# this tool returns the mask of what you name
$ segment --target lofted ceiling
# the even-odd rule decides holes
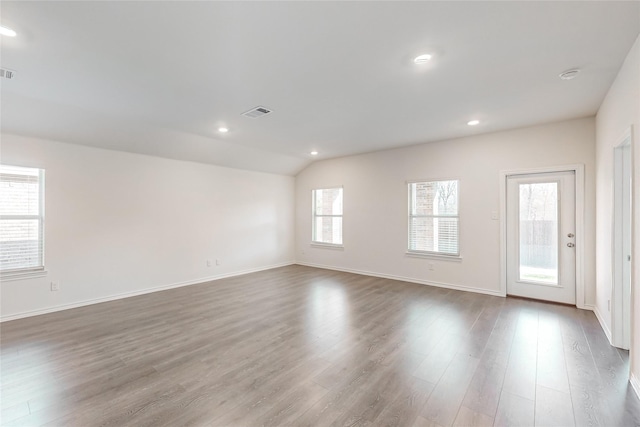
[[[208,2],[168,1],[115,2],[1,1],[0,21],[17,32],[17,38],[1,37],[1,67],[16,71],[15,79],[1,81],[2,131],[106,148],[246,169],[294,175],[313,160],[336,157],[594,115],[640,30],[640,2],[590,1],[472,2]],[[273,109],[272,114],[253,119],[241,114],[258,105]],[[557,75],[572,68],[581,68],[577,78],[564,82]],[[415,65],[412,58],[426,52],[433,56],[427,64]],[[470,119],[481,120],[478,126],[466,126]],[[224,135],[217,130],[221,125],[230,129]]]

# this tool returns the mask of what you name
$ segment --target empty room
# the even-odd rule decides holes
[[[640,426],[640,266],[633,255],[640,242],[640,1],[227,1],[1,1],[0,8],[0,426],[443,426]]]

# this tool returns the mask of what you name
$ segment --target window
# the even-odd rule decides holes
[[[0,165],[0,272],[13,274],[43,271],[44,267],[44,244],[43,240],[44,224],[44,170],[28,168]]]
[[[338,245],[342,245],[343,195],[343,188],[331,188],[329,189],[317,189],[312,191],[313,226],[312,235],[312,242],[316,243]]]
[[[409,225],[408,248],[409,252],[453,256],[459,256],[458,231],[459,218],[458,213],[458,180],[453,180],[440,181],[416,182],[408,183],[409,197]]]

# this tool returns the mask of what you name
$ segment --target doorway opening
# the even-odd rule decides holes
[[[631,142],[631,131],[629,130],[623,137],[619,145],[614,148],[613,215],[612,246],[612,264],[613,282],[611,299],[612,329],[612,345],[624,349],[630,349],[631,331],[631,296],[632,240],[632,165]]]

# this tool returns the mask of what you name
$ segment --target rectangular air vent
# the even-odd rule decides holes
[[[260,106],[253,108],[250,110],[243,113],[241,114],[243,115],[252,118],[257,118],[268,114],[272,112],[273,111],[263,106]]]
[[[11,70],[0,68],[0,78],[13,79],[15,76],[15,72]]]

